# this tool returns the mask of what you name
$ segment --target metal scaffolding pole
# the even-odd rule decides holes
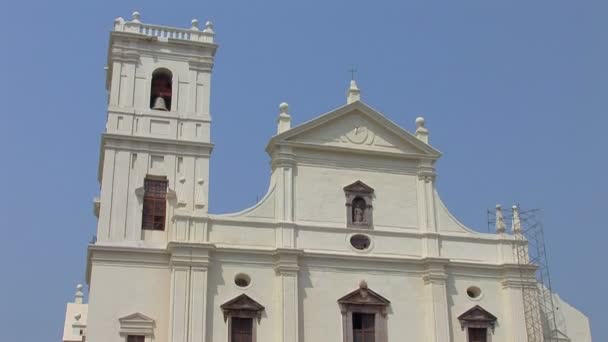
[[[517,263],[523,265],[532,265],[537,267],[536,276],[537,286],[523,286],[522,290],[525,324],[528,338],[528,342],[558,342],[556,333],[557,329],[555,310],[551,285],[550,275],[542,222],[542,212],[538,209],[521,211],[517,205],[503,212],[504,221],[502,224],[510,223],[516,240],[528,242],[515,244],[514,256]],[[488,229],[496,224],[496,217],[493,211],[488,210]],[[530,280],[523,267],[520,272],[522,285]]]

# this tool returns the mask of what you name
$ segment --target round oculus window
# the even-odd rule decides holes
[[[251,278],[246,274],[240,273],[235,276],[234,281],[235,285],[236,285],[241,288],[243,288],[248,287],[251,283]]]
[[[369,248],[371,244],[371,241],[369,237],[365,235],[361,234],[355,234],[350,238],[350,242],[353,247],[358,250],[365,250]]]
[[[481,289],[478,287],[474,286],[470,286],[466,291],[468,297],[472,299],[476,299],[480,297],[481,295]]]

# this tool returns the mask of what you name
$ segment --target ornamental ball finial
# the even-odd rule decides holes
[[[416,118],[415,122],[417,127],[424,127],[425,123],[425,121],[424,117],[420,116]]]
[[[359,287],[362,289],[367,289],[368,287],[368,285],[366,281],[365,280],[361,280],[359,284]]]
[[[191,20],[191,30],[198,30],[199,28],[199,23],[198,19],[195,18]]]
[[[76,288],[78,292],[79,291],[82,291],[83,287],[83,285],[81,284],[77,284]]]
[[[281,113],[288,113],[289,107],[288,103],[284,102],[282,102],[281,104],[280,102],[279,108]]]
[[[209,33],[214,33],[213,26],[214,26],[212,21],[207,21],[205,24],[205,30],[202,32]]]
[[[496,209],[501,209],[502,208],[501,204],[496,204],[495,208],[496,206]]]
[[[140,20],[141,16],[140,17],[140,12],[136,11],[135,10],[132,14],[132,21],[134,22],[138,22],[139,24]]]

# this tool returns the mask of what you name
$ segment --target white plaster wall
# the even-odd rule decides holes
[[[207,205],[208,182],[198,183],[199,179],[208,179],[209,160],[205,157],[197,157],[166,151],[142,151],[134,146],[128,144],[125,149],[109,148],[104,151],[105,155],[103,170],[104,174],[101,191],[101,203],[97,237],[99,241],[133,241],[144,240],[153,245],[164,245],[173,229],[175,222],[170,219],[175,209],[194,211],[199,210],[205,212]],[[167,219],[165,232],[146,232],[141,230],[142,203],[135,190],[143,187],[146,175],[167,176],[169,189],[175,192],[177,197],[169,202],[167,206]]]
[[[298,200],[295,204],[295,214],[297,222],[326,223],[339,223],[346,227],[346,213],[344,187],[360,180],[374,189],[373,212],[374,228],[380,229],[385,228],[414,228],[418,226],[417,215],[416,176],[403,174],[375,172],[338,167],[326,167],[302,165],[298,165],[295,181],[295,196]]]
[[[144,268],[141,264],[125,265],[109,265],[93,264],[91,271],[91,285],[89,293],[89,305],[87,335],[87,342],[124,342],[124,338],[119,335],[119,318],[138,312],[155,320],[155,341],[162,342],[168,340],[168,333],[170,289],[170,271],[168,267],[146,265]]]
[[[276,275],[273,269],[270,257],[241,254],[230,254],[218,253],[209,269],[208,288],[208,304],[207,341],[228,341],[228,325],[219,306],[243,293],[244,293],[265,307],[261,320],[257,327],[257,341],[275,341],[278,325],[276,290],[274,280]],[[251,276],[251,285],[245,289],[241,289],[234,284],[234,277],[241,272]]]
[[[388,341],[402,341],[405,336],[412,341],[425,341],[426,335],[424,327],[426,310],[422,279],[419,275],[402,272],[381,272],[368,269],[359,271],[355,270],[348,271],[329,267],[315,266],[316,261],[305,261],[299,275],[300,299],[301,312],[300,319],[301,328],[300,342],[321,341],[342,341],[342,319],[337,300],[341,297],[357,289],[360,280],[366,280],[370,289],[390,300],[391,304],[388,313]]]
[[[572,342],[592,342],[591,330],[589,320],[583,313],[572,306],[565,301],[558,295],[554,294],[553,298],[554,302],[556,322],[559,330],[570,338]]]
[[[215,243],[228,245],[268,247],[275,247],[275,228],[271,226],[262,224],[256,225],[246,224],[248,225],[242,225],[223,223],[214,223],[210,225],[209,234],[209,241]]]
[[[488,275],[480,274],[467,276],[465,275],[452,275],[448,277],[447,286],[449,315],[451,327],[453,342],[466,342],[466,336],[465,331],[462,331],[458,319],[459,316],[476,305],[479,305],[498,318],[497,323],[492,339],[493,342],[508,341],[514,341],[511,337],[512,332],[519,327],[513,327],[509,325],[510,309],[510,304],[505,302],[503,297],[504,293],[500,278],[493,278]],[[481,289],[482,295],[477,299],[472,299],[467,296],[466,289],[471,286],[476,286]],[[523,320],[523,311],[520,316]]]

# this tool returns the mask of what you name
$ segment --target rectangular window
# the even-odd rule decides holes
[[[471,342],[487,342],[487,329],[485,328],[468,328],[468,341]]]
[[[144,181],[144,195],[142,221],[142,229],[153,230],[165,230],[166,208],[167,187],[168,183],[166,179],[147,177]]]
[[[145,342],[145,336],[133,335],[128,335],[127,338],[127,342]]]
[[[353,338],[353,342],[375,342],[375,314],[359,313],[352,313]]]
[[[253,332],[252,334],[253,326],[253,318],[243,318],[233,317],[231,320],[231,342],[253,342]]]

